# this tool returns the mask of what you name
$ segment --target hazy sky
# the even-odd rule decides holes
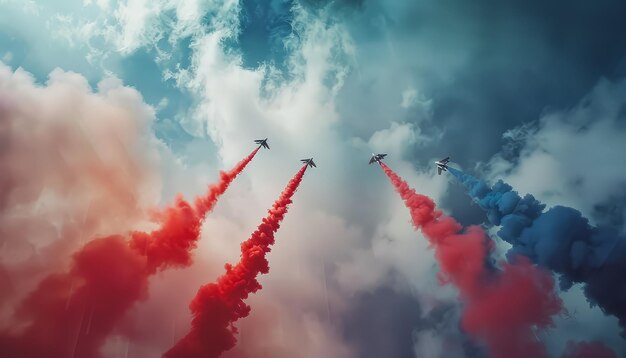
[[[133,215],[104,209],[100,220],[77,237],[139,227],[146,208],[171,202],[177,192],[189,197],[201,193],[222,168],[230,168],[253,148],[253,139],[268,137],[272,150],[260,152],[207,218],[194,267],[162,274],[151,282],[149,296],[130,312],[126,323],[107,341],[103,355],[116,358],[126,348],[132,357],[154,356],[167,350],[189,325],[187,305],[200,284],[216,279],[226,262],[237,260],[240,242],[248,237],[303,158],[313,156],[319,168],[308,172],[269,257],[271,272],[260,279],[265,288],[249,299],[253,314],[240,322],[242,342],[227,356],[272,357],[483,357],[482,345],[459,331],[459,306],[454,289],[437,285],[437,265],[421,234],[412,230],[408,213],[378,167],[366,165],[371,152],[388,152],[388,164],[463,224],[486,224],[486,217],[451,176],[437,176],[432,161],[450,155],[455,166],[490,181],[503,178],[522,193],[531,193],[549,205],[569,205],[581,211],[594,223],[624,228],[626,221],[626,63],[626,3],[618,0],[581,1],[397,0],[312,1],[204,0],[0,0],[0,86],[14,94],[10,102],[21,108],[43,109],[23,112],[32,125],[0,135],[20,145],[0,148],[0,162],[14,164],[0,185],[1,222],[37,223],[39,229],[9,240],[7,232],[0,235],[0,259],[7,277],[19,271],[25,282],[15,285],[10,299],[0,300],[0,318],[8,325],[7,311],[45,272],[31,261],[54,263],[45,270],[63,270],[73,249],[89,236],[50,250],[86,207],[124,208],[126,191],[116,189],[101,195],[90,195],[99,182],[88,176],[71,204],[64,200],[74,189],[57,183],[82,172],[79,164],[74,172],[63,153],[96,147],[95,154],[81,153],[72,163],[86,163],[104,156],[107,169],[132,191]],[[570,340],[602,340],[623,355],[626,350],[615,319],[588,305],[578,287],[562,295],[570,315],[556,318],[556,328],[537,334],[556,357]],[[34,169],[16,165],[45,155],[52,146],[63,154]],[[67,139],[50,138],[58,120],[62,128],[84,128]],[[65,173],[55,180],[29,181],[32,177],[53,178],[56,170]],[[77,144],[58,149],[64,139]],[[108,119],[120,110],[122,120]],[[494,236],[501,251],[507,246]]]

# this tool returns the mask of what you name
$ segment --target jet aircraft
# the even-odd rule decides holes
[[[257,144],[259,144],[263,147],[267,149],[270,149],[269,145],[267,143],[268,138],[264,138],[266,139],[258,139],[253,141]]]
[[[447,163],[450,161],[450,157],[449,156],[441,160],[435,162],[435,163],[437,166],[437,171],[440,176],[442,171],[446,171],[448,167]]]
[[[307,159],[301,159],[301,162],[305,163],[310,167],[316,167],[316,165],[313,160],[313,158],[309,158]]]
[[[376,154],[372,153],[372,156],[370,160],[369,161],[370,166],[372,163],[376,162],[380,163],[381,161],[387,154]]]

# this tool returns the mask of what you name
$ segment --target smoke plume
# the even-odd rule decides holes
[[[547,353],[543,344],[536,339],[534,330],[547,328],[553,325],[552,316],[562,311],[562,302],[555,292],[552,277],[546,272],[538,269],[527,260],[520,260],[515,264],[502,263],[500,269],[491,268],[485,263],[492,249],[492,244],[480,227],[472,226],[464,230],[460,224],[437,209],[431,198],[419,194],[385,164],[381,163],[382,168],[410,211],[413,225],[422,231],[434,249],[436,258],[440,266],[440,280],[442,284],[447,283],[452,284],[458,289],[460,298],[465,306],[461,323],[464,330],[485,343],[492,357],[546,357]]]
[[[262,288],[257,279],[258,274],[265,274],[269,272],[269,264],[266,257],[275,241],[274,236],[288,209],[288,205],[292,203],[292,198],[303,178],[308,165],[304,165],[290,181],[259,226],[252,234],[250,238],[241,244],[241,257],[239,262],[234,266],[230,264],[225,265],[226,273],[217,279],[217,282],[205,285],[200,288],[190,304],[190,309],[193,316],[190,330],[175,346],[165,353],[163,357],[172,358],[217,357],[235,346],[237,329],[234,325],[236,321],[249,315],[251,308],[244,301],[250,294],[254,293]]]
[[[470,195],[487,214],[488,219],[493,225],[501,226],[497,234],[513,246],[507,254],[510,261],[516,261],[520,257],[526,257],[539,265],[560,274],[560,289],[567,290],[575,283],[584,283],[584,292],[588,300],[593,304],[597,304],[605,313],[618,317],[623,337],[626,333],[626,275],[626,241],[615,228],[591,226],[589,222],[579,211],[569,207],[558,206],[545,210],[545,205],[529,194],[522,197],[507,184],[500,180],[490,188],[485,182],[450,167],[450,171],[468,190]]]
[[[191,252],[196,246],[203,219],[214,207],[219,197],[225,192],[236,176],[240,174],[252,160],[260,148],[254,150],[231,170],[220,172],[220,179],[217,183],[210,185],[206,194],[195,199],[193,207],[180,196],[176,198],[175,205],[156,215],[156,219],[162,224],[160,229],[149,233],[139,232],[132,232],[130,246],[147,258],[147,267],[150,273],[162,270],[169,266],[185,267],[191,264]]]
[[[149,276],[170,267],[184,267],[191,264],[191,252],[196,246],[203,219],[234,179],[254,157],[259,147],[229,171],[221,173],[219,182],[210,186],[206,195],[196,198],[194,207],[179,195],[173,205],[155,213],[153,220],[160,226],[152,232],[132,232],[129,236],[115,235],[95,239],[89,242],[72,256],[71,266],[68,272],[49,274],[38,286],[19,306],[14,318],[14,325],[0,334],[0,354],[9,357],[100,357],[99,351],[106,339],[127,311],[139,300],[147,296]]]
[[[137,91],[124,85],[117,78],[107,78],[99,82],[96,89],[92,89],[83,76],[57,69],[51,72],[45,84],[37,84],[33,76],[21,69],[13,70],[0,62],[0,186],[0,271],[3,277],[0,281],[0,331],[15,311],[15,305],[50,272],[67,270],[68,257],[90,238],[115,234],[127,231],[145,218],[145,212],[158,201],[161,189],[161,181],[158,171],[161,163],[160,150],[164,149],[151,132],[155,111],[145,103]]]

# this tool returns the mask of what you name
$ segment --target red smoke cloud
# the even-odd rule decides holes
[[[382,162],[382,168],[409,209],[414,227],[422,231],[435,250],[435,255],[441,269],[440,276],[441,283],[450,283],[457,287],[464,306],[462,325],[465,330],[486,343],[491,357],[498,358],[547,357],[545,346],[534,337],[533,327],[544,328],[553,325],[552,316],[562,311],[562,302],[555,292],[553,279],[548,273],[537,268],[527,261],[521,261],[515,265],[503,263],[501,270],[487,269],[485,263],[493,246],[480,227],[473,226],[462,232],[462,226],[452,218],[442,214],[430,198],[419,194]]]
[[[49,272],[67,272],[70,255],[80,249],[88,239],[126,232],[144,219],[146,210],[154,206],[160,196],[163,185],[158,170],[169,162],[168,150],[158,142],[153,133],[154,109],[147,105],[136,90],[124,86],[121,81],[113,78],[103,79],[94,89],[82,75],[57,69],[51,72],[45,84],[36,83],[34,76],[21,69],[14,70],[0,63],[0,314],[0,332],[12,323],[10,317],[16,312],[16,306]]]
[[[269,264],[266,257],[275,241],[274,236],[287,212],[292,197],[301,182],[307,168],[305,164],[290,181],[259,226],[249,239],[241,244],[241,260],[235,265],[225,264],[226,273],[217,279],[217,283],[210,283],[200,288],[190,304],[190,309],[193,315],[190,332],[163,356],[167,358],[175,358],[216,357],[235,346],[237,329],[233,324],[239,319],[248,316],[252,308],[243,302],[251,294],[262,288],[257,279],[258,274],[265,274],[269,272]]]
[[[218,183],[210,186],[207,194],[196,199],[195,207],[178,196],[174,205],[156,214],[155,219],[161,227],[151,232],[132,232],[128,241],[124,236],[116,235],[92,240],[73,255],[69,272],[48,275],[20,305],[15,315],[15,325],[5,332],[0,333],[0,355],[8,357],[79,357],[84,358],[101,357],[99,351],[106,339],[126,312],[139,300],[147,296],[149,276],[168,267],[183,267],[191,264],[191,250],[195,248],[204,216],[213,208],[219,196],[223,194],[235,177],[241,172],[257,153],[258,147],[230,172],[222,172]]]

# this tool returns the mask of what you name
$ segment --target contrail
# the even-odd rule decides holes
[[[500,226],[498,235],[513,246],[506,255],[512,263],[520,257],[526,257],[541,266],[560,274],[560,289],[567,290],[575,283],[584,283],[584,294],[590,302],[599,306],[604,313],[617,317],[622,328],[621,336],[626,337],[626,247],[626,240],[616,229],[593,227],[579,211],[568,207],[556,206],[544,211],[546,206],[529,194],[522,197],[507,184],[500,180],[490,187],[483,181],[449,167],[449,172],[465,185],[470,195],[487,214],[488,219],[493,225]]]
[[[165,358],[201,358],[217,357],[226,351],[234,347],[237,341],[236,336],[238,331],[234,324],[238,320],[249,315],[251,308],[243,301],[251,294],[262,288],[257,279],[258,274],[265,274],[269,272],[269,264],[266,257],[275,241],[274,237],[288,209],[288,205],[292,203],[292,197],[300,184],[307,168],[305,164],[289,182],[262,222],[247,241],[241,243],[241,254],[240,261],[235,265],[225,264],[226,272],[213,283],[206,284],[200,288],[190,304],[190,309],[193,315],[190,331],[172,348],[164,354]]]
[[[51,274],[42,280],[36,289],[21,302],[15,313],[15,326],[0,333],[0,356],[23,358],[62,357],[101,358],[100,348],[128,310],[138,301],[147,297],[148,289],[148,277],[169,267],[184,267],[191,264],[191,251],[195,248],[204,216],[212,210],[219,197],[257,153],[258,147],[230,171],[220,173],[220,180],[216,184],[209,186],[208,192],[195,200],[195,206],[178,196],[173,204],[158,212],[154,219],[160,225],[157,230],[150,232],[132,232],[128,236],[116,235],[93,239],[72,255],[70,267],[67,272]],[[85,307],[90,307],[88,332],[82,329]],[[78,331],[78,337],[71,337],[67,334]]]
[[[499,270],[485,267],[485,260],[493,249],[492,243],[480,227],[472,226],[464,230],[460,224],[437,209],[432,199],[418,193],[385,164],[379,163],[410,212],[413,225],[422,232],[435,250],[435,255],[440,267],[439,279],[442,284],[454,284],[464,305],[461,325],[465,331],[486,344],[491,357],[498,358],[547,357],[547,351],[543,344],[536,340],[533,332],[535,328],[543,329],[553,325],[552,316],[562,312],[562,302],[555,292],[553,279],[548,272],[538,269],[527,260],[521,260],[515,264],[502,263]]]

